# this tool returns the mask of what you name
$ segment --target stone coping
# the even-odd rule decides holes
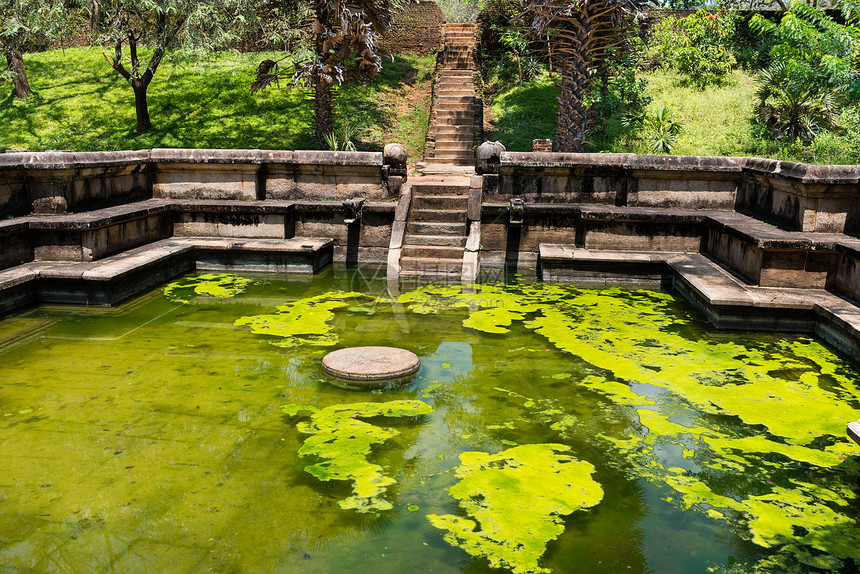
[[[277,164],[381,167],[384,163],[384,152],[357,152],[302,150],[295,151],[248,149],[205,149],[156,148],[147,150],[100,152],[77,152],[61,151],[8,153],[0,154],[0,170],[73,169],[98,168],[138,164],[241,164]]]
[[[682,172],[753,174],[780,178],[808,184],[860,184],[860,165],[814,165],[761,158],[741,157],[686,156],[584,153],[502,152],[500,158],[500,167],[504,172],[519,168],[564,168]]]
[[[0,221],[0,234],[8,234],[33,230],[58,230],[81,231],[91,230],[166,212],[203,212],[241,214],[258,214],[262,213],[281,214],[296,212],[343,212],[343,207],[341,201],[312,201],[292,200],[236,201],[150,199],[76,214],[44,215],[31,215]],[[393,213],[398,205],[393,202],[366,202],[363,207],[363,211],[377,213]]]
[[[761,158],[587,153],[501,152],[500,165],[507,170],[518,167],[531,168],[565,168],[625,170],[751,174],[780,178],[810,184],[860,184],[860,165],[814,165]],[[27,169],[75,169],[120,166],[132,164],[184,163],[193,164],[304,164],[342,166],[370,166],[381,167],[384,163],[384,152],[357,152],[302,150],[216,149],[155,148],[139,150],[85,152],[60,151],[0,153],[0,171]]]

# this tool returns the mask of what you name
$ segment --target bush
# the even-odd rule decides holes
[[[701,9],[694,14],[680,19],[669,17],[657,24],[652,32],[651,40],[650,59],[664,62],[683,74],[687,82],[701,90],[711,84],[721,84],[737,63],[731,45],[737,18],[733,15],[726,15]]]

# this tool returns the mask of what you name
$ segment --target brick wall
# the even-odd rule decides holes
[[[408,4],[405,10],[395,16],[390,29],[383,41],[383,47],[389,51],[427,55],[441,46],[442,32],[446,22],[443,14],[437,3],[430,1],[422,1],[418,3]]]

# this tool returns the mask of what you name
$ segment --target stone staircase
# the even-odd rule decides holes
[[[458,165],[474,165],[475,126],[477,102],[474,81],[475,70],[474,57],[477,28],[476,24],[448,24],[445,28],[445,45],[437,75],[434,97],[434,109],[433,120],[428,131],[428,139],[436,144],[426,146],[427,151],[432,153],[432,157],[425,157],[425,161]]]
[[[464,252],[468,233],[467,224],[467,208],[469,193],[469,185],[453,183],[412,184],[412,203],[407,222],[400,263],[400,276],[443,277],[459,280],[462,273]]]

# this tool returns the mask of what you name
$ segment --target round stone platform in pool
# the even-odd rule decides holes
[[[350,388],[376,387],[400,380],[415,374],[420,369],[420,361],[415,353],[401,348],[381,346],[365,346],[344,348],[327,354],[322,360],[323,369],[331,376],[344,380]]]

